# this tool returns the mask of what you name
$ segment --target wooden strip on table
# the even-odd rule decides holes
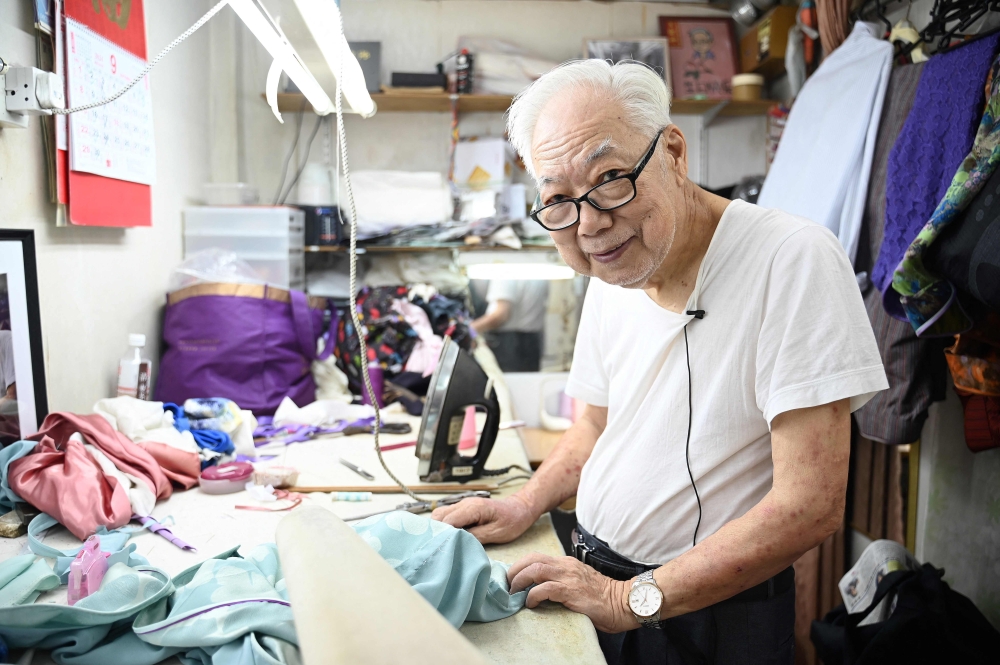
[[[353,486],[297,486],[288,488],[288,492],[309,493],[352,492],[371,492],[375,494],[402,494],[400,487],[396,485],[355,485]],[[500,487],[494,483],[487,483],[449,484],[443,483],[439,485],[408,485],[409,489],[416,493],[435,494],[451,494],[469,491],[496,491]]]

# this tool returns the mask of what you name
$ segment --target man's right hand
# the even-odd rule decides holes
[[[510,542],[524,533],[538,518],[523,499],[516,494],[504,499],[490,499],[470,498],[453,505],[440,507],[433,511],[431,518],[459,528],[465,528],[483,544]]]

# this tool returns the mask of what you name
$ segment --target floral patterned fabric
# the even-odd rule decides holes
[[[930,246],[970,203],[1000,164],[1000,78],[997,74],[1000,64],[999,57],[993,64],[988,101],[971,150],[958,168],[946,193],[931,217],[907,249],[903,258],[893,275],[892,286],[911,324],[919,336],[949,336],[967,331],[972,327],[973,321],[958,302],[956,289],[951,283],[929,271],[923,260]]]

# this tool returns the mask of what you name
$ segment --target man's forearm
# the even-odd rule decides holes
[[[571,426],[564,434],[556,446],[530,480],[514,497],[525,502],[537,517],[551,510],[576,494],[583,466],[589,457],[604,427],[604,420],[599,413],[596,417],[586,415]]]

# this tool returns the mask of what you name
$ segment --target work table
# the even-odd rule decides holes
[[[139,553],[148,558],[151,564],[172,575],[239,544],[244,553],[261,543],[273,542],[277,525],[289,512],[262,512],[237,509],[236,505],[274,506],[253,501],[245,491],[226,495],[208,495],[197,489],[176,492],[168,499],[158,503],[152,515],[162,521],[171,516],[176,523],[171,527],[177,536],[198,548],[198,552],[183,551],[158,536],[143,531],[132,537]],[[498,664],[604,664],[593,625],[587,617],[553,604],[533,610],[525,609],[506,619],[484,624],[466,623],[460,631],[494,663]],[[338,462],[342,456],[376,476],[373,485],[393,484],[378,462],[371,434],[346,437],[323,438],[282,448],[271,462],[300,469],[299,485],[358,485],[367,482]],[[516,542],[486,547],[489,557],[509,564],[533,550],[556,556],[564,554],[547,514]],[[410,499],[402,493],[377,495],[369,502],[333,502],[327,493],[310,494],[303,503],[321,506],[342,518],[390,508]],[[515,464],[529,466],[517,432],[501,431],[486,467],[497,468]],[[404,483],[418,483],[413,446],[383,453],[386,463]],[[415,440],[420,419],[395,414],[385,419],[409,422],[414,430],[411,434],[381,436],[382,445]],[[26,536],[12,540],[0,539],[0,559],[28,552]],[[63,549],[79,545],[65,530],[55,529],[43,539],[46,544]],[[514,492],[524,481],[509,482],[493,495],[499,498]],[[316,571],[320,574],[336,574],[336,571]],[[59,595],[47,599],[58,603]]]

